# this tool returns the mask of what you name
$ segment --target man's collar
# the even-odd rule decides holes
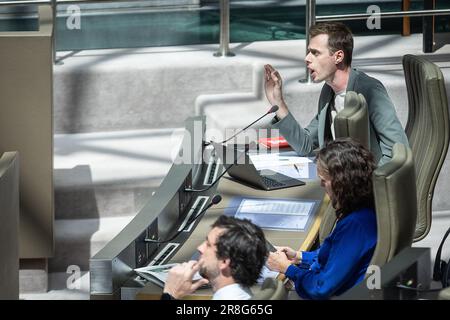
[[[240,284],[236,283],[232,283],[220,288],[214,293],[213,298],[213,299],[218,300],[231,300],[235,299],[244,300],[251,298],[252,294],[250,288],[245,287]]]

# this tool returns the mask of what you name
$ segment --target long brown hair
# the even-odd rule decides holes
[[[342,217],[356,210],[367,207],[374,208],[374,204],[372,180],[372,174],[376,167],[373,155],[360,143],[350,138],[340,138],[330,142],[323,148],[319,152],[316,159],[321,168],[324,169],[331,181],[331,188],[333,193],[332,204],[335,209],[338,217]]]

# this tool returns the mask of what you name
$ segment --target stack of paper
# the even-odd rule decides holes
[[[262,228],[269,229],[296,230],[304,230],[310,217],[314,207],[317,203],[317,201],[311,200],[295,200],[273,199],[249,199],[243,198],[236,211],[235,218],[248,219]]]
[[[288,152],[272,153],[250,153],[249,155],[250,159],[257,170],[269,169],[296,179],[316,179],[316,166],[312,158],[298,156],[293,150]]]

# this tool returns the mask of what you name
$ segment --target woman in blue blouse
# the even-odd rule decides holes
[[[376,167],[372,154],[359,143],[347,138],[334,140],[320,150],[316,158],[317,162],[317,172],[323,186],[329,196],[338,219],[335,227],[331,234],[326,238],[320,248],[311,252],[298,252],[288,247],[278,247],[276,252],[270,254],[267,263],[269,269],[283,273],[295,283],[295,288],[300,297],[306,299],[327,299],[335,295],[339,295],[363,280],[367,268],[371,260],[377,241],[377,228],[374,207],[372,180],[372,173]]]

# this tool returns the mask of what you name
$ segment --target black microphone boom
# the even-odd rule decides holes
[[[251,123],[243,129],[228,139],[225,140],[221,142],[222,144],[227,142],[236,136],[244,131],[257,122],[269,114],[276,112],[280,108],[276,105],[274,105],[263,115]],[[204,142],[204,145],[207,146],[211,144],[213,142]]]
[[[227,142],[235,137],[239,134],[246,130],[251,126],[266,116],[277,111],[278,111],[279,107],[276,105],[274,105],[263,115],[257,119],[241,130],[235,134],[231,137],[221,142],[222,144]]]
[[[190,217],[189,219],[183,227],[183,229],[174,234],[171,238],[162,241],[158,240],[148,239],[149,238],[144,239],[144,242],[153,243],[165,243],[169,242],[173,240],[180,234],[184,231],[185,227],[190,225],[206,212],[210,207],[217,204],[222,201],[222,197],[220,195],[216,194],[211,200],[211,202],[202,210],[193,217]]]
[[[263,115],[241,130],[235,134],[231,137],[219,143],[216,143],[212,141],[203,144],[207,146],[211,144],[215,144],[218,145],[223,144],[227,142],[235,137],[263,118],[269,114],[276,112],[280,108],[276,105],[274,105]],[[215,181],[207,187],[206,187],[202,189],[185,189],[186,192],[202,192],[206,191],[216,184],[220,179],[235,163],[234,163],[230,165],[229,165]],[[216,146],[213,147],[216,148]]]

